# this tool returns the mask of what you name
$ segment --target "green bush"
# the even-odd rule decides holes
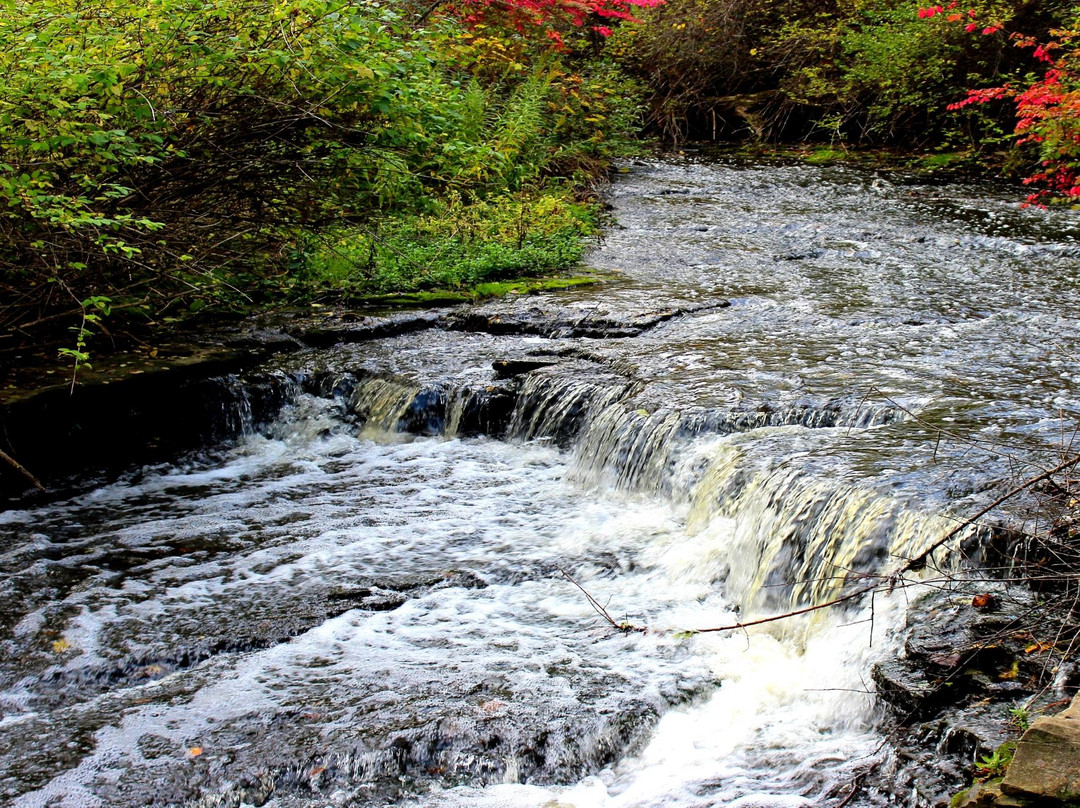
[[[1014,48],[1005,35],[987,36],[966,31],[963,23],[944,25],[948,16],[966,14],[966,5],[932,19],[920,18],[917,11],[928,3],[917,0],[670,0],[664,6],[645,12],[646,25],[616,32],[616,51],[625,66],[649,85],[652,122],[672,138],[749,136],[774,140],[812,140],[851,144],[976,150],[1001,146],[1012,127],[1007,109],[975,105],[954,116],[946,110],[947,105],[964,97],[968,89],[1012,83],[1024,87],[1023,74],[1032,68],[1028,56]],[[990,0],[977,3],[979,19],[989,19],[1044,40],[1051,29],[1070,27],[1076,4],[1061,0],[1033,3],[1022,0]]]
[[[364,253],[364,233],[376,234],[376,264],[387,268],[369,287],[461,285],[473,279],[566,266],[581,250],[568,244],[579,225],[541,235],[531,228],[520,243],[496,237],[486,244],[430,230],[449,209],[455,222],[488,215],[503,221],[495,201],[511,198],[521,208],[554,176],[581,184],[625,145],[637,118],[631,88],[614,66],[585,53],[558,54],[513,30],[468,30],[452,18],[422,15],[430,3],[407,0],[63,0],[12,0],[0,19],[0,258],[0,335],[26,335],[55,323],[99,325],[90,300],[105,300],[111,312],[162,318],[209,305],[238,305],[302,294],[303,278],[334,278],[335,260],[309,257],[313,240],[357,239],[348,255]],[[87,334],[75,349],[83,357]],[[390,259],[392,249],[410,258]]]
[[[388,150],[432,137],[423,130],[442,94],[433,51],[407,32],[397,12],[358,0],[241,1],[237,0],[107,0],[91,4],[70,0],[16,0],[13,13],[0,14],[0,154],[0,278],[8,301],[0,325],[9,330],[94,296],[107,296],[128,306],[161,308],[172,300],[213,295],[228,287],[233,265],[272,260],[276,247],[304,226],[370,208],[397,184],[401,166]]]
[[[578,264],[585,249],[583,239],[597,231],[592,207],[574,202],[567,191],[549,190],[542,193],[506,195],[464,205],[458,196],[443,202],[430,214],[387,219],[376,229],[339,228],[310,239],[297,278],[302,286],[314,292],[332,290],[360,296],[403,291],[470,288],[486,282],[561,272]]]

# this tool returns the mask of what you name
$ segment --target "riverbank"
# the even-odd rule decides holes
[[[16,400],[38,389],[60,385],[65,377],[88,382],[123,375],[123,366],[137,372],[182,359],[184,349],[177,346],[204,332],[212,340],[240,337],[252,318],[273,317],[275,312],[323,311],[360,316],[392,310],[450,306],[511,294],[524,294],[594,282],[593,270],[581,266],[581,258],[602,238],[605,227],[601,186],[595,177],[590,201],[576,201],[565,189],[514,201],[456,207],[442,214],[405,218],[382,229],[341,227],[329,234],[311,235],[310,256],[286,274],[259,281],[257,287],[151,317],[139,307],[112,306],[108,317],[99,317],[80,337],[84,357],[73,359],[69,352],[75,343],[69,321],[60,317],[23,335],[9,333],[0,345],[0,400]],[[973,179],[1011,187],[984,163],[971,164],[961,155],[924,154],[882,149],[837,149],[815,145],[717,144],[704,142],[685,144],[679,154],[707,159],[817,166],[836,165],[930,177],[944,182]],[[1017,205],[1022,197],[1022,186],[1016,184]]]
[[[457,314],[455,308],[470,303],[480,313],[482,301],[504,297],[531,297],[613,281],[614,275],[581,269],[578,274],[481,284],[466,292],[435,292],[372,295],[360,307],[314,303],[300,309],[211,317],[206,313],[139,336],[127,334],[113,341],[94,363],[76,370],[56,364],[47,345],[11,351],[4,358],[3,394],[0,398],[0,420],[6,440],[1,448],[13,462],[0,464],[0,494],[16,497],[37,483],[60,484],[60,493],[80,474],[115,473],[131,465],[166,460],[178,452],[235,435],[242,425],[228,414],[232,395],[217,380],[253,369],[278,354],[366,341],[422,330],[454,329],[482,330],[486,319]],[[556,317],[545,325],[541,315],[532,328],[557,330],[568,325]],[[258,411],[269,414],[282,402],[274,398]],[[512,322],[500,326],[513,331]],[[527,332],[529,324],[515,326]]]

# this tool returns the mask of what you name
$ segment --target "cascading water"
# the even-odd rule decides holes
[[[293,355],[236,382],[236,390],[272,389],[289,401],[274,420],[225,445],[52,505],[1,514],[0,798],[15,806],[327,806],[409,804],[428,806],[791,806],[841,803],[890,750],[876,726],[869,667],[894,652],[909,590],[738,632],[689,633],[829,599],[924,549],[985,497],[1000,472],[990,442],[1033,454],[1054,449],[1063,409],[1076,409],[1079,224],[1071,212],[1024,212],[985,189],[876,177],[845,169],[705,163],[635,165],[611,190],[619,222],[592,260],[617,274],[604,287],[496,303],[437,328]],[[907,796],[861,790],[848,805],[917,804]],[[617,631],[596,614],[583,588],[619,623],[648,629]]]

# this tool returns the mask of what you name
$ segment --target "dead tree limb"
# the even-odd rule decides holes
[[[567,580],[583,593],[591,607],[607,622],[614,628],[622,633],[635,632],[645,633],[648,629],[637,626],[625,621],[619,622],[614,619],[603,605],[598,602],[594,597],[563,568],[559,567],[559,571],[565,576]]]
[[[911,571],[923,569],[934,552],[991,511],[1015,496],[1063,471],[1080,464],[1080,455],[1076,455],[1053,468],[1026,480],[995,500],[972,516],[965,519],[958,525],[919,554],[910,560],[895,573],[891,577]]]
[[[1,449],[0,451],[0,460],[2,460],[23,476],[38,490],[44,492],[46,488],[32,473],[12,457]]]
[[[692,633],[707,633],[738,630],[769,623],[832,607],[857,598],[874,591],[883,585],[882,580],[876,580],[874,583],[829,601],[780,614],[754,620],[723,626],[692,630]]]

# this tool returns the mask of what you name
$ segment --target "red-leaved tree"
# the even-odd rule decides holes
[[[955,0],[946,7],[940,5],[919,9],[919,18],[935,18],[947,24],[962,24],[966,32],[979,36],[1008,36],[1017,47],[1030,50],[1036,77],[1018,85],[1008,83],[995,87],[970,90],[966,98],[947,106],[951,111],[971,105],[1008,98],[1015,105],[1017,146],[1029,145],[1037,150],[1041,167],[1024,181],[1036,189],[1027,198],[1026,205],[1044,205],[1051,202],[1080,203],[1080,30],[1051,30],[1046,42],[1020,33],[1007,34],[1001,21],[982,19],[978,9],[959,10]]]
[[[587,27],[605,37],[613,33],[609,23],[620,21],[638,22],[633,13],[636,8],[651,8],[662,4],[665,0],[457,0],[444,6],[445,10],[460,17],[469,25],[492,24],[512,27],[519,31],[542,31],[560,49],[564,47],[563,32],[569,27]]]

